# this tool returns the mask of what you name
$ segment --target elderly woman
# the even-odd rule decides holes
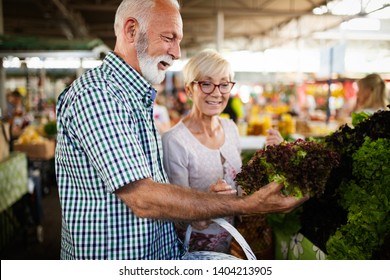
[[[192,108],[189,114],[162,136],[164,155],[164,165],[171,183],[190,187],[197,186],[197,189],[206,192],[212,191],[216,192],[219,190],[210,190],[209,186],[221,178],[233,187],[233,192],[222,192],[225,194],[238,193],[234,180],[236,174],[240,171],[242,163],[238,129],[236,125],[231,119],[221,118],[219,116],[226,106],[232,89],[235,84],[234,79],[234,74],[228,61],[223,58],[219,53],[211,50],[205,50],[191,58],[185,66],[183,72],[185,89],[186,93],[193,102]],[[205,250],[221,252],[228,252],[230,248],[231,236],[222,228],[215,224],[209,224],[205,222],[192,223],[194,228],[190,242],[190,250]],[[281,139],[279,132],[271,130],[270,135],[272,141],[268,139],[267,144],[279,143]],[[179,235],[183,237],[186,226],[182,224],[177,226]],[[233,217],[226,217],[229,222],[233,222]],[[196,208],[197,204],[192,206]]]

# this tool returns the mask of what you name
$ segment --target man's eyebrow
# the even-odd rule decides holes
[[[179,37],[177,33],[175,32],[171,32],[167,31],[169,32],[162,32],[161,35],[164,36],[168,36],[166,37],[172,36],[173,38],[177,38]]]

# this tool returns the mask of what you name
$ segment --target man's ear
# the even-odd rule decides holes
[[[123,28],[125,38],[129,41],[132,42],[136,41],[135,40],[135,37],[139,26],[138,21],[134,18],[130,18],[132,17],[128,18],[127,18],[124,24],[124,30]]]

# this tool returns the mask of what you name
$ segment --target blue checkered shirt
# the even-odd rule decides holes
[[[153,121],[153,100],[156,92],[146,80],[114,53],[110,52],[100,66],[87,72],[78,79],[59,96],[57,104],[57,120],[58,132],[56,152],[56,173],[62,210],[62,226],[61,259],[177,259],[181,257],[180,243],[175,232],[173,223],[167,221],[139,218],[113,193],[126,184],[145,178],[151,178],[158,182],[166,183],[168,179],[163,168],[161,140]]]

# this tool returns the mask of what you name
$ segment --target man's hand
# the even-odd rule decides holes
[[[247,197],[250,209],[259,209],[255,212],[262,213],[287,213],[291,211],[309,199],[308,195],[299,199],[295,197],[282,195],[281,191],[284,186],[275,182],[271,182],[257,191],[251,195]],[[252,205],[253,202],[257,205]]]

